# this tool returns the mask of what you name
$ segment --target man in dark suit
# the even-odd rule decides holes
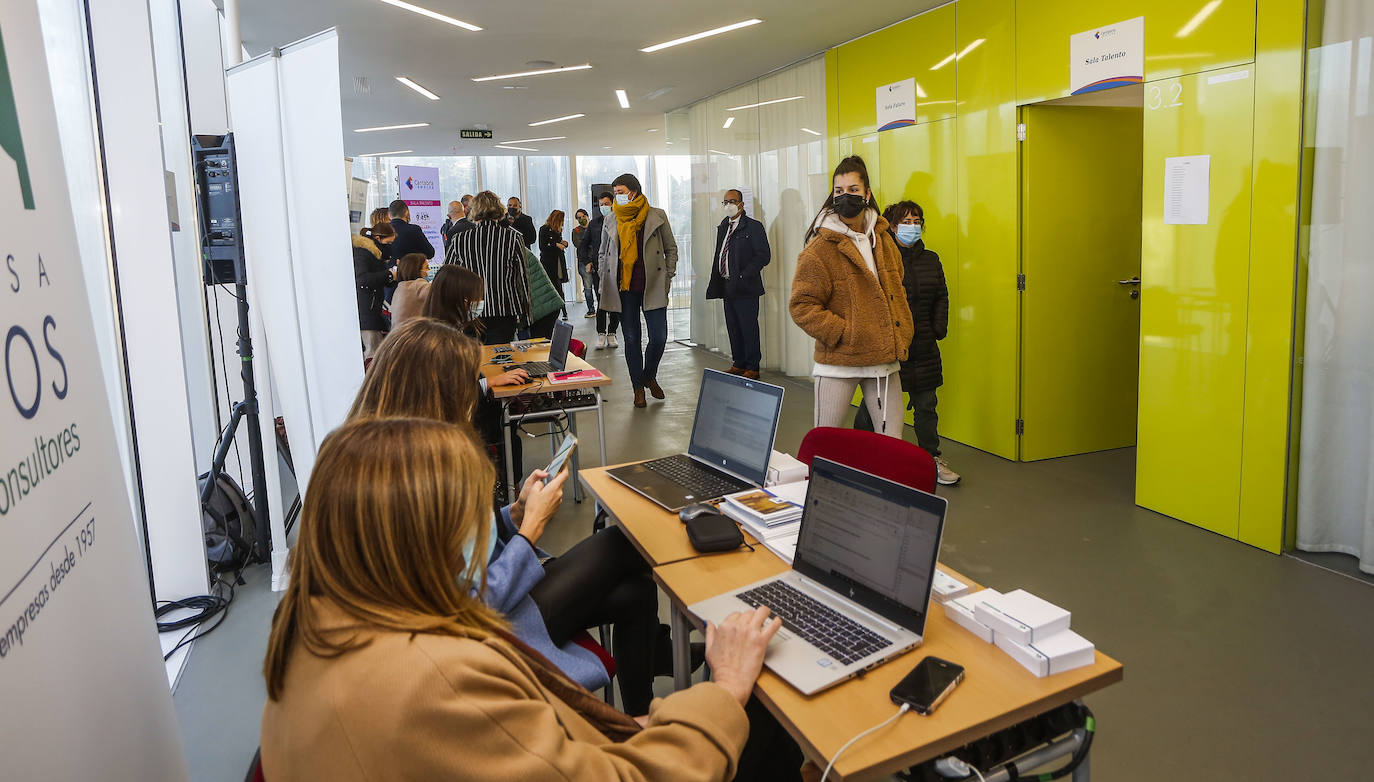
[[[513,228],[521,235],[523,243],[527,247],[533,246],[537,239],[537,233],[530,216],[522,213],[520,199],[513,196],[508,199],[507,217],[501,222],[506,225]]]
[[[408,205],[403,201],[398,199],[391,202],[388,210],[396,237],[392,245],[391,258],[399,259],[410,253],[420,253],[430,260],[435,256],[435,249],[420,227],[409,223],[410,215]]]
[[[707,299],[722,298],[732,357],[732,365],[728,372],[752,379],[759,378],[761,351],[759,324],[759,299],[764,293],[761,271],[772,259],[764,225],[746,215],[741,191],[733,189],[725,193],[722,203],[724,217],[718,228],[710,280],[706,292]]]
[[[462,203],[456,200],[449,203],[445,221],[441,227],[440,232],[446,255],[450,239],[456,233],[457,227],[464,218],[465,212]]]

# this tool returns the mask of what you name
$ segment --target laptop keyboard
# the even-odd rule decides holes
[[[778,581],[773,581],[735,595],[752,607],[767,606],[782,622],[785,629],[809,642],[829,656],[845,665],[849,665],[889,646],[894,645],[892,641],[869,630],[788,584]]]
[[[684,453],[645,462],[643,466],[679,485],[688,494],[700,501],[716,498],[731,493],[751,488],[750,484],[710,470],[700,465]]]
[[[532,377],[544,376],[556,371],[560,371],[547,362],[526,362],[513,367],[523,369]]]

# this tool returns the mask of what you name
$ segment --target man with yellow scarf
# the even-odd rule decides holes
[[[677,266],[678,250],[665,210],[649,206],[637,177],[627,173],[616,178],[612,184],[615,201],[612,210],[614,219],[605,219],[598,261],[601,285],[601,306],[608,311],[621,313],[621,326],[625,342],[625,358],[634,392],[634,407],[646,407],[645,389],[657,400],[666,397],[655,376],[666,345],[668,292]],[[647,344],[642,345],[640,312],[647,327]]]

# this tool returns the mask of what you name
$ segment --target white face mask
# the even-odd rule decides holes
[[[612,207],[609,205],[601,205],[599,208],[601,215],[604,217],[610,216],[612,212]]]
[[[724,213],[727,218],[734,219],[739,214],[740,208],[737,204],[726,204],[723,208]]]
[[[481,317],[484,307],[484,300],[479,300],[470,304],[469,317],[473,319]]]
[[[627,205],[631,200],[629,194],[615,194],[615,200],[618,205]]]

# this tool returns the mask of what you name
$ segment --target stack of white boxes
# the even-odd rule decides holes
[[[989,643],[993,643],[1036,676],[1042,677],[1093,664],[1095,658],[1094,644],[1070,630],[1070,612],[1021,589],[1003,594],[989,588],[976,592],[965,592],[944,602],[947,617]]]

